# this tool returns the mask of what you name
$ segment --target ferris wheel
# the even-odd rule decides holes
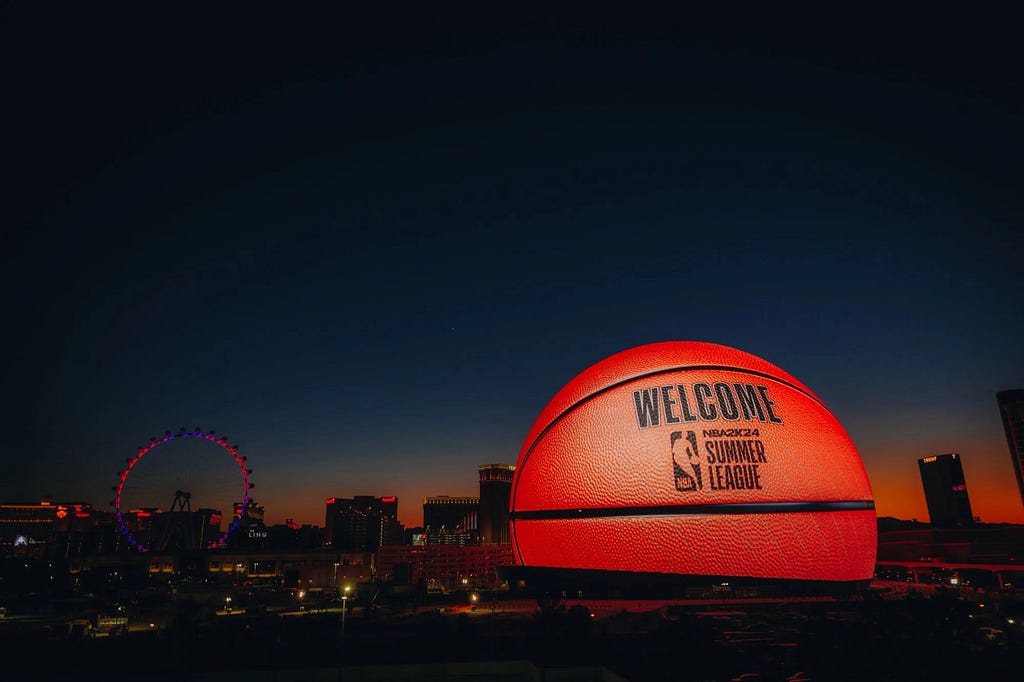
[[[229,538],[246,516],[251,502],[249,492],[255,485],[248,480],[253,470],[247,467],[247,457],[239,454],[239,445],[230,445],[227,436],[217,436],[214,431],[203,432],[199,427],[191,431],[181,428],[178,433],[166,431],[162,437],[151,437],[148,445],[136,447],[136,455],[126,458],[127,467],[117,472],[118,482],[112,489],[116,494],[111,504],[115,509],[119,530],[136,551],[145,552],[155,549],[168,550],[171,536],[178,536],[174,549],[200,550],[225,546]],[[220,532],[220,514],[226,511],[233,516],[225,531]],[[194,511],[207,514],[206,524],[196,527]],[[165,513],[162,508],[172,494],[174,499]],[[201,506],[192,510],[193,499]]]

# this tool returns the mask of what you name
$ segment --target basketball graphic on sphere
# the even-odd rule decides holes
[[[526,438],[518,459],[511,494],[511,532],[515,557],[521,566],[809,581],[865,581],[873,576],[878,529],[871,489],[862,461],[844,428],[811,390],[784,370],[751,354],[725,346],[701,342],[663,342],[626,350],[590,366],[559,391],[543,410]]]

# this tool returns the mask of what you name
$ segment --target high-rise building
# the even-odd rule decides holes
[[[326,510],[324,536],[324,545],[339,551],[374,551],[381,546],[403,543],[403,526],[398,522],[397,511],[398,502],[397,497],[356,496],[352,498],[333,497],[326,500]]]
[[[1022,502],[1024,505],[1024,390],[1019,389],[1001,391],[997,393],[997,400],[1007,440],[1013,466]]]
[[[463,546],[477,544],[479,540],[478,521],[479,497],[472,497],[433,496],[424,498],[423,508],[424,522],[422,540],[423,544],[453,544]]]
[[[443,529],[450,531],[476,531],[478,527],[478,513],[480,498],[476,497],[456,497],[446,496],[429,496],[424,498],[423,505],[423,523],[425,532],[437,532]]]
[[[956,454],[944,454],[922,458],[918,460],[931,524],[936,527],[971,526],[974,522],[960,457]]]
[[[512,479],[515,469],[515,465],[501,464],[488,464],[479,467],[480,497],[478,522],[481,544],[510,544],[509,523],[509,515]]]

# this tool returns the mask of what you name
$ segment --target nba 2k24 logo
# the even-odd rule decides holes
[[[714,491],[725,490],[763,490],[761,465],[766,464],[764,443],[759,438],[708,438],[709,436],[730,435],[732,431],[740,432],[744,435],[759,436],[759,429],[721,430],[703,430],[704,442],[704,452],[702,457],[695,431],[674,431],[670,433],[670,442],[675,489],[683,493],[706,489]]]

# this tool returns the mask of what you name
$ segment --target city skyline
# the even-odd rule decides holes
[[[877,490],[875,493],[878,516],[887,516],[908,520],[913,519],[923,522],[929,522],[929,513],[924,489],[921,485],[919,467],[922,459],[935,460],[935,454],[911,459],[917,478],[918,495],[908,494],[909,498],[920,496],[921,505],[901,507],[892,505],[892,500],[879,500]],[[408,498],[398,495],[399,521],[409,528],[423,526],[423,513],[422,505],[428,497],[479,497],[479,482],[477,478],[469,477],[477,486],[470,486],[471,492],[454,493],[447,491],[440,491]],[[323,525],[323,500],[318,497],[316,501],[305,500],[296,507],[294,501],[291,509],[308,509],[309,517],[284,511],[271,514],[268,525],[283,523],[288,520],[310,525]],[[105,505],[81,496],[74,496],[58,499],[49,494],[43,494],[38,499],[49,498],[57,505],[72,502],[85,502],[91,504],[99,511],[107,510]],[[387,496],[392,493],[383,482],[379,489],[359,491],[344,491],[346,496]],[[1021,523],[1021,520],[1015,520],[1011,504],[1004,506],[1010,510],[1009,518],[991,518],[982,515],[975,510],[975,514],[985,523]],[[2,499],[0,503],[21,502],[29,503],[39,501],[29,497]],[[964,475],[970,490],[969,461],[965,466],[963,457],[958,457],[958,461],[965,467]],[[262,508],[264,496],[253,491],[253,499],[259,499]],[[911,509],[913,513],[904,513],[890,510],[895,509]],[[1005,508],[988,505],[983,507],[987,510]],[[270,492],[269,499],[275,499],[271,491],[262,488],[261,493]],[[150,506],[169,507],[169,505],[155,502]],[[390,486],[394,488],[404,488],[406,484]],[[480,466],[475,466],[470,472],[478,470]]]
[[[1024,139],[1013,40],[992,39],[988,23],[968,49],[950,50],[949,30],[924,30],[919,16],[862,30],[794,24],[774,30],[649,21],[510,17],[497,23],[365,16],[242,16],[223,10],[166,16],[152,9],[65,8],[55,15],[18,3],[2,11],[0,55],[20,67],[6,72],[9,186],[0,274],[8,332],[0,342],[7,365],[0,425],[0,499],[83,499],[103,509],[125,460],[150,437],[195,426],[229,434],[253,467],[254,497],[266,506],[268,522],[320,523],[325,497],[395,494],[402,523],[415,526],[425,495],[476,495],[481,463],[515,463],[524,437],[550,397],[586,367],[627,348],[665,340],[698,340],[731,346],[775,363],[814,390],[846,429],[864,460],[880,516],[928,518],[916,460],[941,453],[960,452],[974,513],[987,522],[1024,520],[994,394],[1024,385],[1021,254],[1024,250]],[[969,38],[971,23],[961,19],[951,34]]]

